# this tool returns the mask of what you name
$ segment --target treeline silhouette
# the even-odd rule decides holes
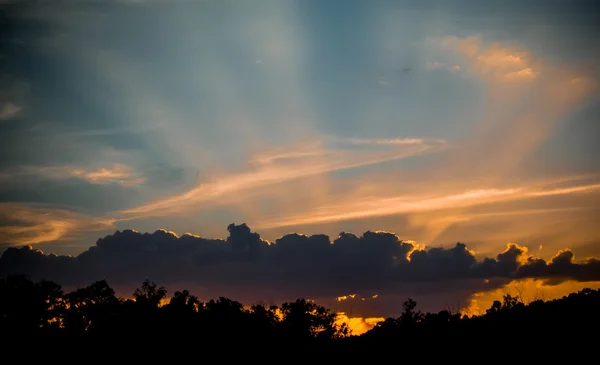
[[[166,289],[148,280],[132,293],[132,298],[119,298],[106,281],[99,281],[66,294],[60,285],[51,281],[34,282],[24,275],[12,275],[0,279],[0,335],[4,338],[32,338],[38,336],[62,337],[81,336],[89,338],[99,336],[140,338],[185,337],[205,341],[227,341],[231,343],[256,339],[270,343],[285,341],[289,343],[311,343],[332,348],[352,348],[359,345],[379,346],[391,339],[406,343],[446,341],[450,339],[465,341],[474,341],[508,336],[511,340],[528,339],[545,340],[565,336],[574,339],[584,336],[600,321],[600,290],[585,289],[562,298],[549,301],[537,300],[525,305],[518,296],[505,295],[502,301],[497,301],[482,315],[469,316],[444,310],[437,313],[423,313],[417,309],[417,304],[412,298],[404,302],[401,315],[396,318],[388,318],[364,334],[357,336],[352,334],[347,325],[336,321],[336,313],[309,300],[300,299],[277,306],[255,305],[247,307],[236,301],[223,297],[203,303],[186,290],[175,292],[169,299]]]

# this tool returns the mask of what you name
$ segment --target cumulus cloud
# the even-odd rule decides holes
[[[562,249],[552,259],[547,262],[543,259],[530,257],[517,269],[517,276],[524,278],[536,278],[543,279],[546,283],[551,285],[560,283],[567,277],[579,281],[588,281],[597,280],[600,273],[600,261],[595,258],[587,258],[580,263],[576,263],[574,253],[569,249]]]
[[[351,233],[343,232],[332,241],[326,234],[309,236],[293,233],[285,235],[270,243],[244,224],[227,226],[230,235],[225,239],[210,239],[188,234],[180,236],[170,231],[158,230],[153,233],[142,233],[132,230],[119,231],[98,240],[96,244],[76,257],[47,254],[30,246],[6,249],[0,261],[0,274],[24,273],[33,277],[54,280],[68,287],[86,285],[93,281],[105,279],[117,288],[134,288],[147,277],[169,287],[186,285],[198,291],[201,296],[208,297],[224,295],[249,301],[268,300],[285,300],[296,297],[315,298],[329,298],[340,305],[347,303],[378,303],[388,297],[395,297],[409,289],[424,296],[450,291],[463,291],[467,296],[486,288],[491,289],[515,280],[526,278],[542,279],[554,284],[567,280],[586,281],[600,280],[600,262],[595,258],[576,263],[570,250],[561,251],[549,262],[529,255],[526,248],[513,243],[495,257],[479,259],[463,242],[448,248],[435,247],[424,249],[389,232],[368,231],[359,236]]]

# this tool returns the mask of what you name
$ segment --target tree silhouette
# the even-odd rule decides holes
[[[144,307],[149,309],[158,308],[161,303],[163,299],[165,299],[167,294],[167,290],[163,287],[157,287],[157,284],[149,280],[145,280],[142,285],[142,287],[135,290],[133,294],[135,301],[139,306]]]
[[[308,338],[329,339],[340,337],[347,334],[348,330],[346,325],[339,326],[335,324],[336,314],[323,307],[319,306],[312,302],[309,302],[304,299],[299,299],[294,302],[284,302],[281,308],[282,314],[282,320],[280,326],[285,336],[308,339]]]
[[[422,343],[437,344],[450,340],[472,343],[485,339],[491,343],[502,340],[508,334],[513,341],[525,341],[529,338],[550,341],[555,338],[583,341],[586,333],[600,322],[600,290],[585,289],[562,298],[549,301],[536,300],[526,305],[516,296],[506,295],[496,302],[482,315],[464,316],[444,310],[437,313],[424,313],[417,309],[417,302],[410,298],[403,303],[401,313],[397,318],[388,318],[374,326],[371,330],[359,336],[349,335],[347,325],[336,323],[336,313],[305,299],[300,299],[277,306],[254,305],[247,308],[239,302],[223,297],[203,303],[186,290],[176,291],[166,304],[166,288],[147,280],[134,292],[133,299],[116,298],[114,290],[104,280],[65,294],[60,285],[49,281],[34,282],[21,274],[0,279],[0,334],[5,338],[29,338],[35,335],[63,335],[73,339],[82,337],[115,338],[122,336],[138,339],[176,338],[187,341],[192,340],[208,348],[210,344],[226,344],[240,347],[254,341],[281,346],[296,350],[307,349],[328,349],[336,353],[351,353],[358,348],[382,348],[389,338],[412,347]]]
[[[12,275],[0,280],[0,310],[2,314],[0,317],[0,322],[3,332],[13,333],[36,332],[43,329],[45,330],[54,328],[59,325],[57,318],[62,310],[61,304],[63,292],[61,286],[55,283],[47,281],[41,281],[37,283],[32,282],[27,276],[21,275]]]
[[[103,326],[107,326],[117,315],[119,301],[115,296],[114,291],[105,280],[95,282],[87,287],[78,289],[70,293],[65,296],[66,306],[66,312],[64,317],[63,324],[69,330],[74,332],[97,331],[101,330]]]

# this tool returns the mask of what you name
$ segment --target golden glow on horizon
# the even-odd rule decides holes
[[[361,317],[350,317],[344,312],[337,312],[336,324],[341,325],[346,324],[349,330],[351,335],[360,335],[368,331],[374,327],[378,323],[386,319],[383,317],[369,317],[365,318]]]
[[[557,285],[544,285],[542,280],[527,279],[512,282],[498,289],[473,294],[469,301],[468,305],[461,309],[462,315],[480,315],[485,314],[486,310],[491,307],[494,301],[501,301],[504,295],[509,294],[512,296],[518,296],[526,304],[536,300],[541,300],[545,301],[562,298],[562,297],[581,290],[585,288],[595,289],[600,289],[600,281],[590,282],[585,282],[567,281]]]

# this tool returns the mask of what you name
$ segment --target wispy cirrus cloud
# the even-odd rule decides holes
[[[20,245],[32,245],[63,240],[76,239],[81,232],[102,231],[114,228],[112,219],[104,219],[68,210],[34,204],[16,203],[0,203],[0,218],[3,222],[0,226],[0,242],[5,245],[15,246]]]
[[[560,122],[583,106],[597,91],[597,79],[588,71],[555,62],[531,51],[517,43],[488,42],[483,37],[475,36],[463,38],[449,36],[433,41],[437,53],[460,61],[461,73],[475,77],[480,81],[485,93],[485,105],[481,112],[480,120],[460,148],[449,153],[438,175],[449,176],[458,174],[471,179],[493,181],[512,175],[528,175],[522,168],[522,163],[546,141],[552,136]]]
[[[440,151],[449,147],[445,140],[405,139],[377,140],[348,139],[341,142],[351,144],[383,146],[387,148],[375,149],[332,148],[320,142],[298,147],[277,148],[250,159],[251,167],[245,172],[228,174],[216,177],[210,181],[204,182],[192,189],[181,194],[122,211],[121,213],[125,218],[129,215],[136,217],[158,215],[185,211],[191,208],[197,208],[197,202],[216,200],[224,195],[260,188],[267,185],[293,181],[301,178],[385,162]]]
[[[459,65],[451,65],[441,62],[433,61],[427,63],[427,68],[434,70],[445,70],[453,72],[459,71],[461,69]]]
[[[565,188],[553,188],[529,186],[522,185],[513,187],[470,190],[448,194],[434,194],[430,193],[417,195],[412,194],[403,196],[391,195],[374,196],[370,194],[366,196],[345,196],[345,202],[330,206],[324,206],[309,210],[300,215],[281,217],[263,222],[257,227],[264,228],[270,228],[284,226],[295,226],[390,215],[430,212],[444,210],[451,210],[495,203],[501,203],[538,197],[584,193],[592,193],[600,191],[600,184],[589,184]],[[469,219],[465,215],[449,217],[449,221],[456,222]]]
[[[102,167],[66,166],[22,166],[2,173],[1,179],[5,181],[13,181],[16,179],[30,177],[37,177],[42,179],[57,180],[62,180],[74,178],[85,180],[91,184],[117,184],[128,187],[137,186],[143,184],[146,180],[140,173],[136,173],[130,166],[120,163],[116,163],[106,167]]]

